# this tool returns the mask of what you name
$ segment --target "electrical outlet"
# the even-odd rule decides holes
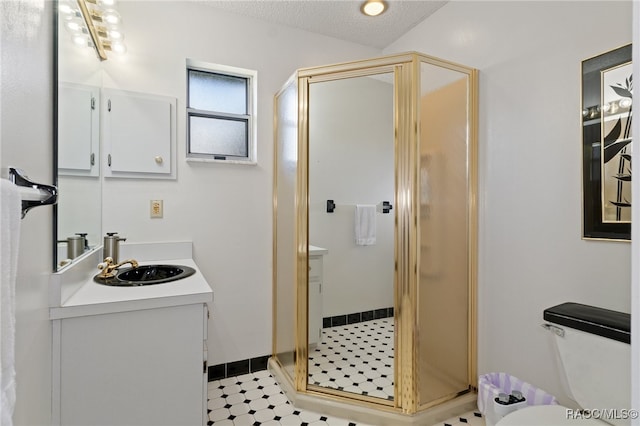
[[[163,216],[163,200],[151,200],[150,205],[150,217],[153,218],[162,218]]]

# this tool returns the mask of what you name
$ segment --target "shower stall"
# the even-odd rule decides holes
[[[376,424],[424,424],[461,408],[473,409],[477,382],[476,361],[477,146],[477,71],[468,67],[414,52],[366,60],[297,70],[275,96],[273,287],[273,353],[268,366],[296,405],[317,410],[329,403],[334,413]],[[367,242],[354,237],[362,225],[357,210],[375,212],[366,218]],[[317,263],[318,246],[322,248],[324,262]]]

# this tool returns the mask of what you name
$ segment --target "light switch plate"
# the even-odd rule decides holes
[[[153,218],[162,218],[163,216],[163,200],[151,200],[150,205],[150,217]]]

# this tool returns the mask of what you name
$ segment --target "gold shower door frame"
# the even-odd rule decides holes
[[[477,385],[476,353],[477,195],[477,70],[422,54],[413,52],[367,60],[297,70],[281,91],[276,94],[274,102],[274,164],[273,321],[273,358],[296,392],[344,401],[351,401],[360,405],[409,414],[413,414],[475,389]],[[308,385],[308,346],[307,341],[308,319],[308,163],[309,124],[308,119],[309,85],[317,82],[387,73],[394,73],[395,196],[393,213],[395,217],[395,269],[394,273],[395,317],[395,396],[393,401]],[[467,76],[467,129],[466,165],[468,194],[467,207],[468,335],[467,388],[427,403],[421,403],[418,384],[418,302],[420,263],[420,145],[420,68],[423,63],[462,73]],[[294,87],[297,92],[297,163],[291,173],[295,174],[295,203],[278,206],[279,168],[283,167],[280,150],[281,126],[279,119],[279,101],[285,90]],[[294,348],[279,348],[278,344],[281,334],[292,331],[279,329],[279,311],[291,308],[279,306],[279,298],[289,287],[281,287],[288,277],[282,277],[283,267],[294,278],[291,290],[295,302],[294,313],[286,312],[292,321]],[[280,238],[278,223],[279,214],[295,217],[293,241]],[[293,351],[293,371],[283,360],[283,354]],[[293,207],[295,211],[282,212],[283,207]]]

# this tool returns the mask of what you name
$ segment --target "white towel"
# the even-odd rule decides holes
[[[356,205],[355,216],[355,239],[356,245],[360,245],[364,246],[369,245],[374,245],[376,242],[376,205]]]
[[[15,359],[15,286],[18,262],[18,250],[20,235],[21,209],[21,196],[17,186],[5,179],[0,179],[0,425],[5,426],[11,426],[13,422],[12,418],[16,400]]]

